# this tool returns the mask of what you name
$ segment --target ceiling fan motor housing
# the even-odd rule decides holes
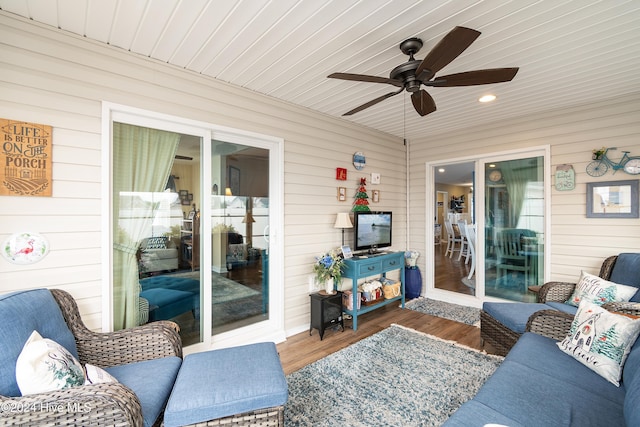
[[[390,78],[396,80],[403,81],[405,89],[409,92],[415,92],[419,90],[422,82],[416,78],[415,72],[418,67],[422,61],[420,60],[411,60],[398,66],[393,69],[390,74]]]

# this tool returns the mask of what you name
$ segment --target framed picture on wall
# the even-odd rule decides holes
[[[586,204],[586,214],[587,218],[640,218],[639,205],[639,180],[626,180],[624,181],[595,182],[587,183]]]
[[[229,187],[231,191],[234,196],[240,195],[240,170],[233,166],[229,166],[228,171],[228,179]]]

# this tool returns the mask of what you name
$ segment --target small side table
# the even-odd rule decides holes
[[[313,328],[318,329],[322,341],[325,329],[340,324],[344,333],[344,318],[342,310],[342,293],[338,292],[335,294],[327,294],[315,293],[310,295],[311,313],[310,329],[309,333],[311,336]]]

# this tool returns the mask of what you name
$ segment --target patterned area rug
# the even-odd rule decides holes
[[[480,325],[480,309],[430,299],[421,297],[410,301],[405,305],[406,308],[427,314],[479,327]]]
[[[289,399],[285,408],[285,426],[440,426],[460,405],[474,396],[482,385],[500,364],[503,358],[486,354],[397,325],[392,326],[288,375]]]
[[[252,296],[260,295],[260,292],[243,285],[220,275],[216,273],[212,273],[212,304],[220,304]],[[172,274],[173,277],[189,278],[195,280],[200,280],[200,274],[199,270],[194,272]]]

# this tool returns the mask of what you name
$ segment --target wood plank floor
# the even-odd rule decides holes
[[[345,321],[345,332],[341,331],[340,327],[326,330],[322,342],[317,330],[313,330],[311,335],[305,332],[289,337],[286,341],[277,345],[285,375],[293,372],[328,355],[382,330],[394,323],[448,340],[452,340],[476,349],[483,349],[480,341],[480,328],[428,315],[408,309],[401,309],[397,304],[391,304],[358,317],[358,330],[354,332],[350,320]],[[456,291],[461,278],[465,269],[459,262],[450,262],[446,260],[436,259],[437,282],[440,288],[449,288]],[[488,353],[494,353],[494,349],[487,344],[484,348]],[[459,291],[468,293],[470,289],[463,286]],[[441,254],[437,254],[436,258],[440,258]]]

